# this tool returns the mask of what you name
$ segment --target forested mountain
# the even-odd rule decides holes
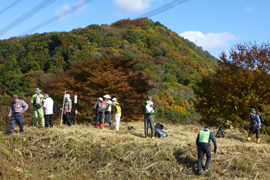
[[[217,66],[217,60],[206,51],[187,40],[165,27],[160,23],[145,18],[133,20],[126,19],[118,21],[109,25],[90,25],[84,28],[75,29],[69,32],[55,32],[29,35],[21,37],[15,37],[5,40],[0,40],[0,105],[9,105],[11,96],[16,93],[20,98],[25,99],[33,94],[36,87],[41,87],[54,78],[60,77],[66,72],[78,67],[78,64],[88,61],[92,63],[99,63],[98,59],[117,58],[131,59],[137,68],[137,71],[145,76],[150,90],[144,93],[140,92],[144,96],[148,94],[152,95],[157,108],[156,118],[162,120],[166,120],[174,122],[181,122],[191,117],[201,117],[193,109],[193,104],[195,97],[193,91],[197,89],[196,80],[203,75],[211,74]],[[50,89],[46,89],[46,93],[50,94]],[[90,102],[88,106],[92,106],[95,102]],[[120,71],[126,71],[123,67]],[[106,69],[101,69],[101,71],[106,71]],[[60,106],[61,101],[57,102]],[[58,100],[58,97],[52,97]]]

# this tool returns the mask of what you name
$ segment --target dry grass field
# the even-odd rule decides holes
[[[255,144],[255,137],[251,138],[253,142],[249,143],[245,143],[247,132],[240,132],[235,129],[225,130],[227,134],[225,138],[217,138],[218,149],[216,154],[212,153],[212,157],[210,170],[206,172],[203,171],[201,176],[196,175],[197,161],[197,152],[195,142],[198,132],[203,129],[203,126],[188,125],[171,125],[167,124],[164,130],[170,135],[166,138],[144,139],[143,122],[131,123],[121,122],[120,128],[120,132],[115,132],[106,125],[104,129],[96,129],[92,126],[78,125],[69,128],[65,126],[55,126],[54,129],[45,130],[41,128],[25,127],[25,134],[14,133],[10,138],[4,134],[0,134],[0,178],[6,179],[111,179],[203,179],[270,179],[270,138],[267,136],[261,136],[261,144]],[[127,130],[130,125],[135,126],[137,130]],[[215,134],[217,129],[211,129]],[[211,147],[213,152],[213,143]]]

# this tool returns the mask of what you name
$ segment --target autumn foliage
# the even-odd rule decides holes
[[[204,76],[202,80],[197,84],[200,88],[197,92],[198,101],[196,105],[197,111],[202,114],[204,120],[207,124],[214,125],[224,125],[226,120],[232,121],[234,126],[248,128],[248,115],[251,108],[255,108],[257,111],[262,113],[268,123],[269,116],[270,88],[270,66],[270,44],[265,44],[259,45],[248,43],[236,45],[230,52],[230,56],[228,58],[224,52],[219,63],[219,68],[216,69],[216,74],[212,76]],[[264,126],[262,130],[267,130]]]
[[[134,61],[123,57],[110,57],[106,56],[103,58],[86,60],[81,63],[76,64],[73,69],[66,71],[59,77],[50,80],[46,82],[43,82],[42,87],[45,91],[50,92],[51,96],[56,97],[62,100],[64,91],[67,91],[73,98],[73,95],[78,95],[78,110],[80,115],[85,118],[88,119],[93,117],[93,108],[95,103],[99,97],[102,97],[107,94],[118,99],[118,101],[122,107],[122,116],[127,120],[139,120],[141,112],[142,103],[146,98],[146,94],[149,89],[154,87],[148,84],[148,78],[141,73],[139,73]]]

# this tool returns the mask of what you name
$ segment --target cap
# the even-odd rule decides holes
[[[50,95],[46,94],[45,93],[44,98],[49,98],[49,96]]]
[[[12,100],[14,100],[18,99],[18,96],[17,95],[13,95],[12,98]]]
[[[115,97],[111,100],[117,102],[117,98],[116,99]]]
[[[99,97],[98,100],[103,101],[103,98],[101,97]]]
[[[151,98],[151,96],[147,96],[147,100],[150,100]]]
[[[110,95],[107,94],[103,96],[104,98],[111,99]]]
[[[252,108],[251,107],[250,112],[254,112],[255,114],[255,110],[256,109]]]
[[[210,127],[209,126],[205,126],[205,128],[210,129]]]

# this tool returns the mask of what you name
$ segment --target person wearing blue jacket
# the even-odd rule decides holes
[[[198,153],[197,171],[197,172],[200,176],[202,167],[204,155],[205,153],[207,158],[206,161],[205,166],[205,170],[208,170],[210,167],[211,154],[210,145],[210,141],[211,139],[214,144],[214,153],[216,153],[217,147],[216,140],[214,135],[211,131],[210,133],[210,127],[208,126],[206,126],[204,130],[200,131],[197,137],[196,142]]]
[[[250,142],[251,138],[254,135],[252,134],[256,134],[256,143],[259,144],[260,142],[260,134],[261,122],[260,118],[256,113],[255,109],[253,108],[251,108],[249,118],[250,128],[247,140],[247,142]]]
[[[151,96],[147,96],[147,101],[143,102],[144,119],[145,138],[148,138],[148,122],[150,123],[151,133],[151,137],[154,138],[155,138],[155,134],[154,121],[154,111],[156,107],[152,100]]]

